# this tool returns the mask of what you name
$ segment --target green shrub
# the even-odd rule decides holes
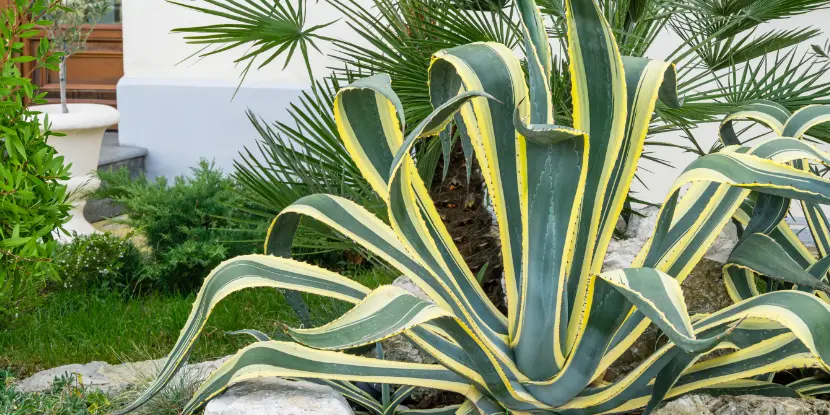
[[[131,179],[128,171],[101,172],[100,176],[104,184],[95,196],[110,198],[125,208],[129,217],[127,223],[144,235],[151,252],[147,263],[141,273],[141,278],[163,291],[186,292],[197,288],[210,270],[228,257],[255,252],[260,244],[237,242],[245,237],[245,233],[234,229],[240,225],[226,219],[234,212],[232,206],[238,196],[233,189],[234,182],[223,175],[222,171],[203,159],[189,176],[175,177],[171,184],[164,176],[150,182],[143,175],[137,179]]]
[[[135,292],[139,287],[140,281],[139,277],[143,266],[143,255],[130,240],[132,234],[122,237],[109,234],[76,235],[70,243],[60,246],[55,256],[55,264],[61,279],[60,283],[64,289],[86,292]]]
[[[56,275],[49,259],[57,246],[51,233],[68,220],[67,188],[59,181],[69,179],[69,170],[64,161],[47,142],[52,133],[47,130],[41,132],[41,116],[30,109],[27,105],[45,103],[45,93],[38,91],[29,78],[20,72],[20,62],[33,62],[35,68],[57,69],[58,56],[49,52],[49,40],[41,39],[31,56],[24,54],[24,42],[38,32],[30,21],[40,20],[53,6],[47,8],[40,2],[15,0],[10,7],[0,10],[0,28],[4,32],[0,44],[0,321],[21,311],[22,303],[31,299],[37,283]],[[41,26],[49,23],[40,21]]]
[[[0,369],[0,413],[7,415],[95,415],[108,413],[111,405],[107,396],[99,391],[86,391],[79,376],[72,374],[67,374],[56,378],[50,390],[42,393],[23,393],[16,390],[13,385],[13,377],[11,372]]]
[[[158,287],[179,292],[188,292],[198,289],[204,276],[214,267],[228,257],[229,248],[219,242],[209,241],[187,241],[155,255],[154,259],[146,265],[142,274],[143,278],[154,283]]]

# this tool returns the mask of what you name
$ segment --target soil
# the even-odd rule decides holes
[[[478,165],[474,163],[468,185],[466,162],[459,139],[451,153],[449,169],[446,179],[442,180],[444,159],[439,162],[430,192],[437,210],[461,254],[476,276],[486,264],[487,268],[481,284],[490,299],[500,310],[507,312],[500,280],[502,275],[502,261],[499,241],[494,230],[494,223],[484,200],[485,184]]]

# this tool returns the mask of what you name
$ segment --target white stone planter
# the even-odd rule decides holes
[[[100,187],[100,181],[93,175],[97,168],[104,133],[107,128],[118,123],[120,116],[119,112],[110,106],[95,104],[69,104],[69,113],[63,114],[59,104],[33,106],[32,110],[41,112],[48,116],[52,131],[67,134],[62,137],[50,137],[48,143],[54,147],[60,155],[64,156],[67,163],[71,163],[71,177],[67,184],[73,206],[70,212],[72,217],[64,228],[84,235],[94,233],[96,229],[83,217],[83,210],[86,204],[86,194]],[[41,121],[47,118],[41,115]]]

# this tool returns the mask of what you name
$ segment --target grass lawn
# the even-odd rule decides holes
[[[9,367],[20,379],[37,371],[66,364],[105,361],[112,364],[165,357],[172,347],[189,314],[195,296],[150,296],[125,300],[115,295],[103,297],[83,293],[59,292],[50,294],[39,309],[20,317],[11,327],[0,330],[0,368]],[[217,305],[195,347],[190,360],[201,361],[231,354],[252,341],[248,336],[229,336],[224,332],[243,329],[257,329],[279,338],[284,324],[298,325],[293,312],[281,294],[272,289],[249,289],[231,295]],[[346,303],[316,296],[306,296],[314,319],[321,324],[339,316],[351,306]],[[376,271],[363,271],[352,274],[354,279],[372,288],[393,281],[387,273]]]

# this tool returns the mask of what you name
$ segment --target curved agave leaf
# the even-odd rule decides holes
[[[199,409],[211,398],[221,393],[230,386],[239,382],[256,378],[277,376],[301,378],[324,378],[332,380],[346,380],[383,383],[404,384],[441,389],[463,394],[468,393],[471,386],[458,375],[442,366],[388,361],[349,355],[335,352],[316,350],[288,342],[271,341],[254,343],[243,349],[225,363],[208,378],[185,407],[184,413],[189,414]]]
[[[714,153],[700,158],[692,162],[675,182],[672,193],[677,191],[679,187],[686,183],[703,180],[718,183],[728,184],[734,187],[746,188],[760,192],[790,198],[804,200],[822,204],[830,203],[830,196],[826,192],[829,181],[802,170],[751,155],[734,153],[730,154],[720,153]]]
[[[266,334],[260,331],[252,329],[245,329],[231,332],[226,332],[226,334],[233,335],[248,335],[252,337],[258,341],[271,341],[270,337]]]
[[[357,303],[370,293],[369,289],[349,279],[327,270],[291,259],[262,255],[245,255],[223,262],[209,274],[197,296],[187,321],[164,365],[155,379],[143,394],[118,413],[127,413],[139,407],[155,395],[169,382],[184,363],[213,309],[218,302],[232,293],[248,288],[261,287],[268,287],[306,292],[329,297],[353,303]]]
[[[782,135],[800,140],[811,128],[830,121],[830,106],[822,106],[814,105],[805,107],[794,113],[785,126]],[[809,229],[821,256],[824,257],[830,254],[830,225],[823,211],[816,203],[808,201],[801,201],[802,208],[807,219]],[[801,160],[796,160],[792,164],[797,168],[809,171],[809,164]],[[818,160],[810,157],[805,157],[829,165],[827,157],[823,157]]]
[[[269,229],[265,251],[280,256],[290,255],[291,245],[294,239],[298,224],[304,216],[318,221],[359,243],[373,254],[377,255],[413,281],[428,295],[433,302],[451,307],[458,307],[452,300],[449,288],[431,274],[416,258],[412,258],[407,247],[398,238],[394,230],[361,206],[344,198],[328,195],[319,194],[304,197],[284,209],[274,220]]]
[[[802,108],[795,112],[787,121],[781,134],[782,136],[799,139],[804,135],[812,128],[826,122],[830,122],[830,106],[826,105],[811,105]]]
[[[830,110],[817,106],[810,106],[799,111],[786,120],[779,133],[791,137],[771,140],[754,147],[751,151],[752,154],[778,162],[791,163],[797,168],[806,171],[810,169],[805,161],[810,160],[827,165],[830,161],[826,153],[800,140],[809,129],[829,120]],[[827,231],[830,227],[822,209],[814,201],[800,201],[812,236],[822,257],[830,250],[830,235]],[[816,261],[786,224],[782,222],[778,225],[778,229],[769,234],[793,258],[804,268]],[[725,269],[726,282],[731,296],[736,300],[757,294],[754,284],[754,273],[748,270]],[[740,221],[741,217],[735,217]]]
[[[508,308],[509,326],[510,338],[515,332],[521,274],[522,220],[520,214],[520,179],[522,166],[517,157],[522,141],[511,124],[505,124],[503,120],[512,118],[515,109],[519,108],[521,118],[525,116],[530,107],[526,99],[528,93],[521,68],[511,51],[501,45],[477,43],[441,51],[434,55],[430,67],[430,94],[435,107],[463,91],[476,90],[483,91],[494,97],[496,101],[475,100],[470,107],[464,108],[459,112],[461,120],[456,122],[462,136],[468,136],[476,154],[487,189],[493,205],[499,229],[504,267]]]
[[[819,375],[801,379],[788,384],[787,388],[797,391],[800,395],[811,396],[821,395],[830,392],[830,379],[825,375]]]
[[[729,258],[726,267],[738,267],[747,269],[756,274],[761,274],[771,278],[777,279],[803,287],[822,290],[826,292],[830,291],[830,286],[803,269],[795,262],[777,242],[770,237],[761,233],[756,233],[747,237],[737,244]]]
[[[424,137],[435,136],[445,129],[457,111],[472,99],[477,97],[494,98],[485,92],[477,91],[467,91],[452,98],[438,107],[413,130],[399,147],[392,162],[389,175],[390,178],[395,176],[395,174],[400,167],[404,157],[409,155],[416,140]],[[391,180],[387,182],[387,186],[391,185]]]
[[[829,271],[830,273],[830,257],[825,257],[813,264],[808,267],[807,270],[812,276],[818,279],[824,280],[826,282],[827,278],[826,276]]]
[[[623,57],[627,88],[628,115],[626,123],[625,136],[608,185],[604,201],[599,234],[594,255],[593,273],[601,270],[606,251],[612,236],[635,174],[658,98],[670,108],[679,108],[682,102],[677,93],[676,71],[674,65],[666,62],[630,57]]]
[[[568,31],[568,52],[572,85],[573,114],[574,128],[585,132],[590,138],[590,149],[586,166],[587,173],[576,234],[572,247],[572,256],[567,278],[568,305],[570,314],[565,350],[570,351],[583,327],[580,323],[584,318],[574,315],[588,311],[584,303],[591,274],[599,274],[601,258],[594,258],[595,247],[602,235],[600,228],[607,189],[624,141],[628,109],[628,98],[624,66],[613,33],[594,1],[565,0]],[[608,219],[613,228],[616,224],[616,217]]]
[[[384,415],[384,409],[381,403],[351,382],[338,380],[318,379],[314,378],[305,380],[318,384],[328,386],[340,393],[348,400],[368,410],[375,415]]]
[[[807,159],[826,164],[830,164],[830,160],[827,153],[820,150],[814,146],[803,141],[786,138],[779,138],[764,142],[756,146],[751,149],[751,154],[780,163],[785,163],[802,159]]]
[[[307,346],[324,350],[343,350],[377,342],[397,335],[414,327],[436,319],[452,318],[452,314],[429,302],[421,299],[396,286],[382,286],[374,291],[352,309],[341,317],[321,327],[304,329],[288,329],[289,335],[298,342]]]
[[[399,119],[403,116],[386,89],[386,79],[379,86],[375,80],[339,91],[335,101],[335,115],[340,133],[350,154],[375,190],[388,203],[390,222],[398,238],[404,242],[408,255],[424,266],[449,292],[447,302],[460,308],[459,317],[475,331],[503,353],[509,353],[503,333],[504,325],[503,316],[490,302],[453,243],[434,206],[429,200],[426,188],[418,175],[411,157],[407,157],[400,169],[400,181],[389,186],[392,162],[395,154],[404,141]],[[472,100],[473,106],[486,100]],[[444,113],[448,118],[452,113]]]
[[[787,223],[782,221],[776,228],[770,232],[770,236],[778,242],[787,252],[787,253],[803,267],[807,267],[815,261],[813,255],[798,237],[798,236],[790,227]],[[748,226],[752,215],[754,214],[755,202],[752,198],[747,198],[738,210],[733,214],[733,218],[740,226]]]
[[[633,265],[652,267],[673,276],[681,283],[706,252],[722,229],[750,194],[745,188],[780,196],[799,198],[786,188],[796,182],[765,180],[766,175],[777,175],[777,171],[785,171],[824,188],[826,184],[810,173],[762,159],[756,155],[740,154],[753,149],[747,148],[738,151],[734,149],[702,157],[691,164],[677,180],[668,199],[661,209],[654,235],[639,254]],[[639,311],[634,311],[614,336],[611,347],[594,374],[596,378],[620,356],[624,353],[647,327],[649,323]],[[754,276],[731,268],[727,280],[734,283],[730,292],[736,300],[757,294],[754,284]],[[789,241],[793,251],[809,254],[785,224],[779,227],[787,231],[774,232],[778,240]],[[785,153],[765,150],[760,153],[768,156],[824,158],[817,149],[811,156],[808,151]],[[685,184],[697,180],[703,180],[694,184],[678,203],[677,191]],[[764,143],[768,150],[775,146]],[[741,160],[735,164],[730,160]]]
[[[734,130],[733,123],[739,120],[751,120],[762,124],[769,128],[777,135],[783,135],[784,125],[791,116],[791,112],[783,106],[772,101],[764,100],[759,100],[747,103],[740,109],[726,116],[720,125],[719,132],[719,139],[724,146],[739,145],[743,144],[739,139],[737,134]]]
[[[529,118],[531,124],[548,125],[553,123],[553,102],[550,83],[550,79],[552,68],[552,58],[546,29],[540,11],[533,0],[519,0],[519,11],[521,15],[522,28],[525,49],[528,59],[528,68],[530,88],[530,111]]]

